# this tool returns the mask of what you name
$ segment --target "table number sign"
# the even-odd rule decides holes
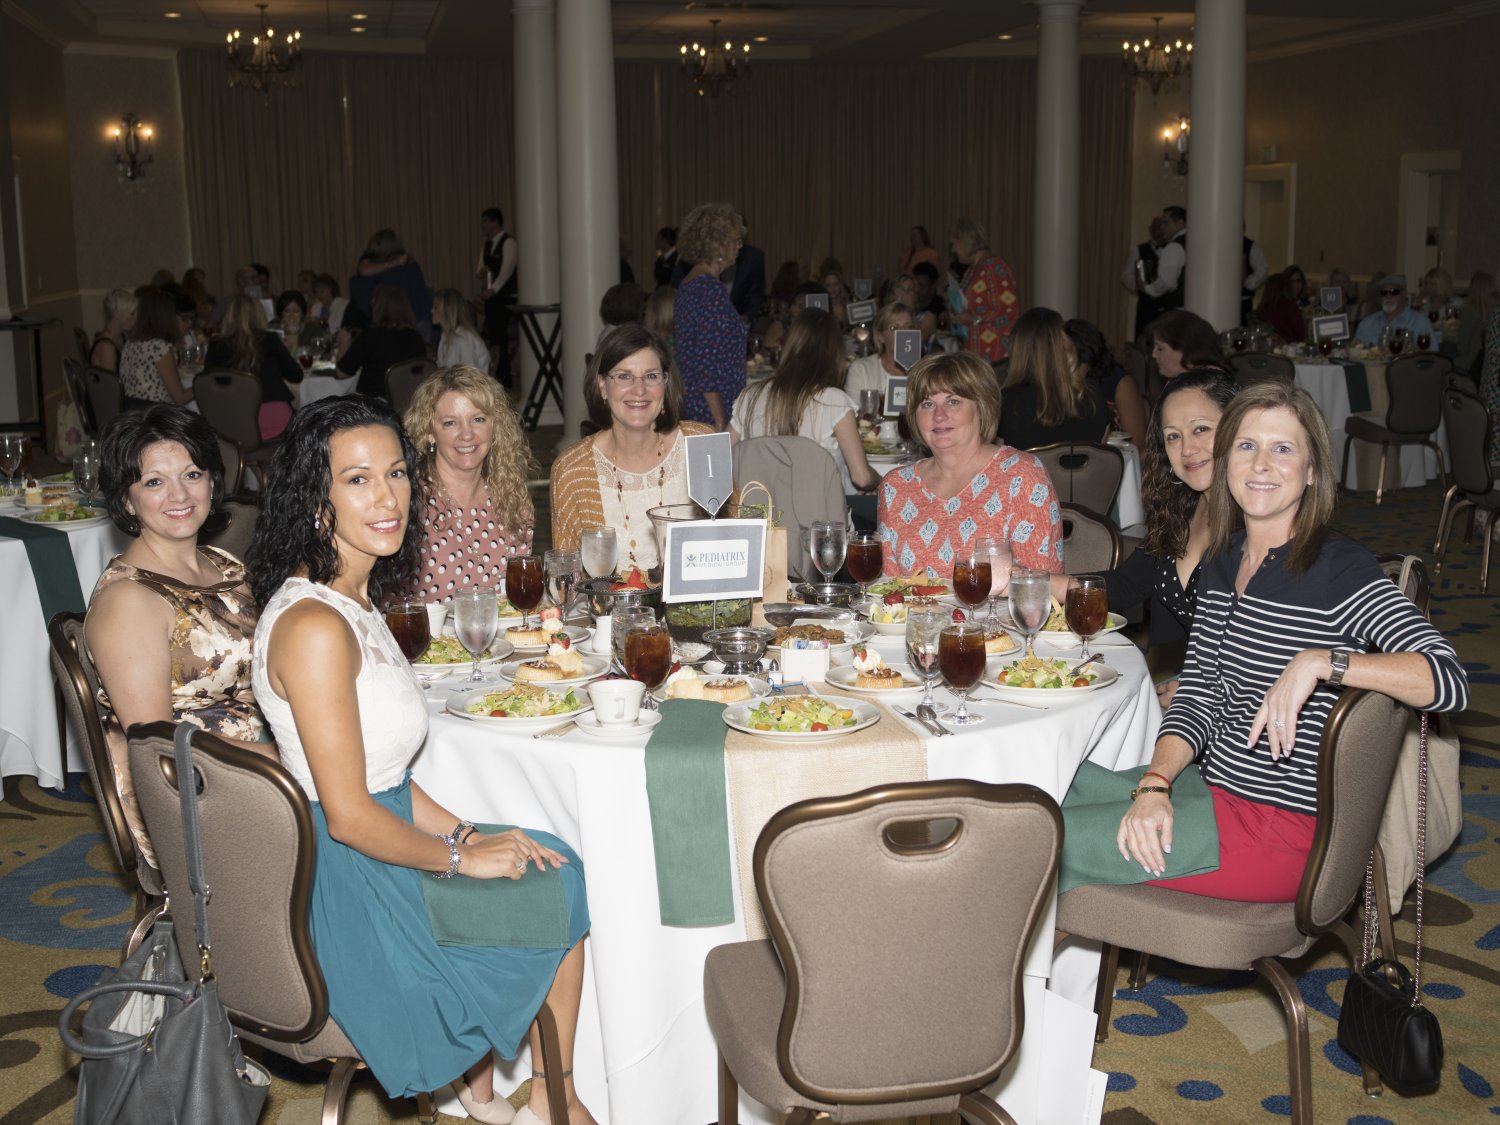
[[[873,295],[873,281],[869,278],[855,278],[853,289],[854,295],[858,301],[866,301],[871,299]]]
[[[1327,314],[1337,314],[1344,310],[1345,304],[1345,297],[1343,289],[1338,286],[1325,286],[1319,288],[1319,303]]]
[[[767,521],[751,519],[724,519],[667,523],[663,544],[663,601],[669,603],[762,597],[763,592],[764,566]]]
[[[897,329],[894,334],[893,358],[895,363],[905,371],[909,371],[921,358],[922,343],[920,329]]]
[[[817,308],[827,312],[831,311],[830,300],[828,293],[810,293],[803,296],[804,308]]]
[[[1311,324],[1314,341],[1327,339],[1336,342],[1348,340],[1351,336],[1348,314],[1341,313],[1337,315],[1314,317]]]
[[[848,320],[851,325],[872,323],[875,318],[877,311],[877,304],[872,300],[861,300],[848,304]]]
[[[884,400],[884,416],[891,417],[899,417],[905,413],[907,402],[907,386],[908,380],[906,376],[887,376]]]
[[[685,437],[687,466],[688,496],[712,516],[716,516],[734,488],[731,438],[727,432]]]

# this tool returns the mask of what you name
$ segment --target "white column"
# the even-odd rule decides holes
[[[567,46],[568,66],[558,66],[558,163],[560,190],[565,440],[576,439],[587,411],[583,394],[584,356],[592,352],[602,325],[598,311],[604,291],[619,280],[618,185],[612,30],[609,0],[558,0],[558,40]]]
[[[1066,318],[1076,315],[1079,230],[1080,75],[1079,70],[1079,15],[1083,0],[1036,0],[1039,22],[1035,191],[1034,282],[1024,303],[1052,307]]]
[[[1222,330],[1239,323],[1242,268],[1245,150],[1246,0],[1204,0],[1197,5],[1191,80],[1191,127],[1189,160],[1186,307]]]
[[[523,304],[550,304],[560,301],[558,233],[558,200],[556,39],[554,0],[514,0],[514,96],[515,136],[513,180],[515,185],[514,216],[507,215],[507,228],[517,239],[518,300]],[[523,337],[520,342],[517,386],[524,397],[537,373],[537,363]],[[555,424],[562,420],[554,405],[542,413],[541,422]],[[544,335],[551,330],[553,318],[539,318]]]

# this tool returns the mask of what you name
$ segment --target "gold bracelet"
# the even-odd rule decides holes
[[[1147,793],[1165,793],[1170,801],[1173,789],[1169,786],[1138,786],[1131,791],[1131,800],[1134,801],[1140,794]]]

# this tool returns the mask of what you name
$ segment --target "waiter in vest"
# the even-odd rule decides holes
[[[1141,293],[1157,303],[1157,314],[1183,307],[1185,302],[1186,234],[1186,209],[1175,205],[1164,208],[1162,216],[1168,240],[1158,253],[1157,278],[1141,288]]]
[[[1134,337],[1138,339],[1143,335],[1145,328],[1165,310],[1156,299],[1149,297],[1142,291],[1144,286],[1157,279],[1160,248],[1168,241],[1163,216],[1152,217],[1149,226],[1149,239],[1135,247],[1130,260],[1121,275],[1122,286],[1136,294],[1136,304]]]

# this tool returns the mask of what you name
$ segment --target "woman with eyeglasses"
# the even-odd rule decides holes
[[[715,432],[712,425],[682,420],[684,390],[664,340],[642,324],[624,324],[605,333],[589,363],[584,389],[592,420],[600,429],[557,457],[551,472],[552,547],[577,550],[584,528],[607,525],[618,530],[620,574],[635,566],[645,573],[659,564],[659,553],[648,510],[661,505],[687,502],[686,447],[682,437]]]
[[[415,514],[425,534],[416,592],[426,602],[445,601],[463,586],[498,586],[504,576],[508,557],[531,554],[535,517],[526,482],[536,466],[529,444],[500,384],[474,366],[456,365],[435,370],[417,387],[402,423],[418,451],[413,473],[422,483],[425,500]]]

